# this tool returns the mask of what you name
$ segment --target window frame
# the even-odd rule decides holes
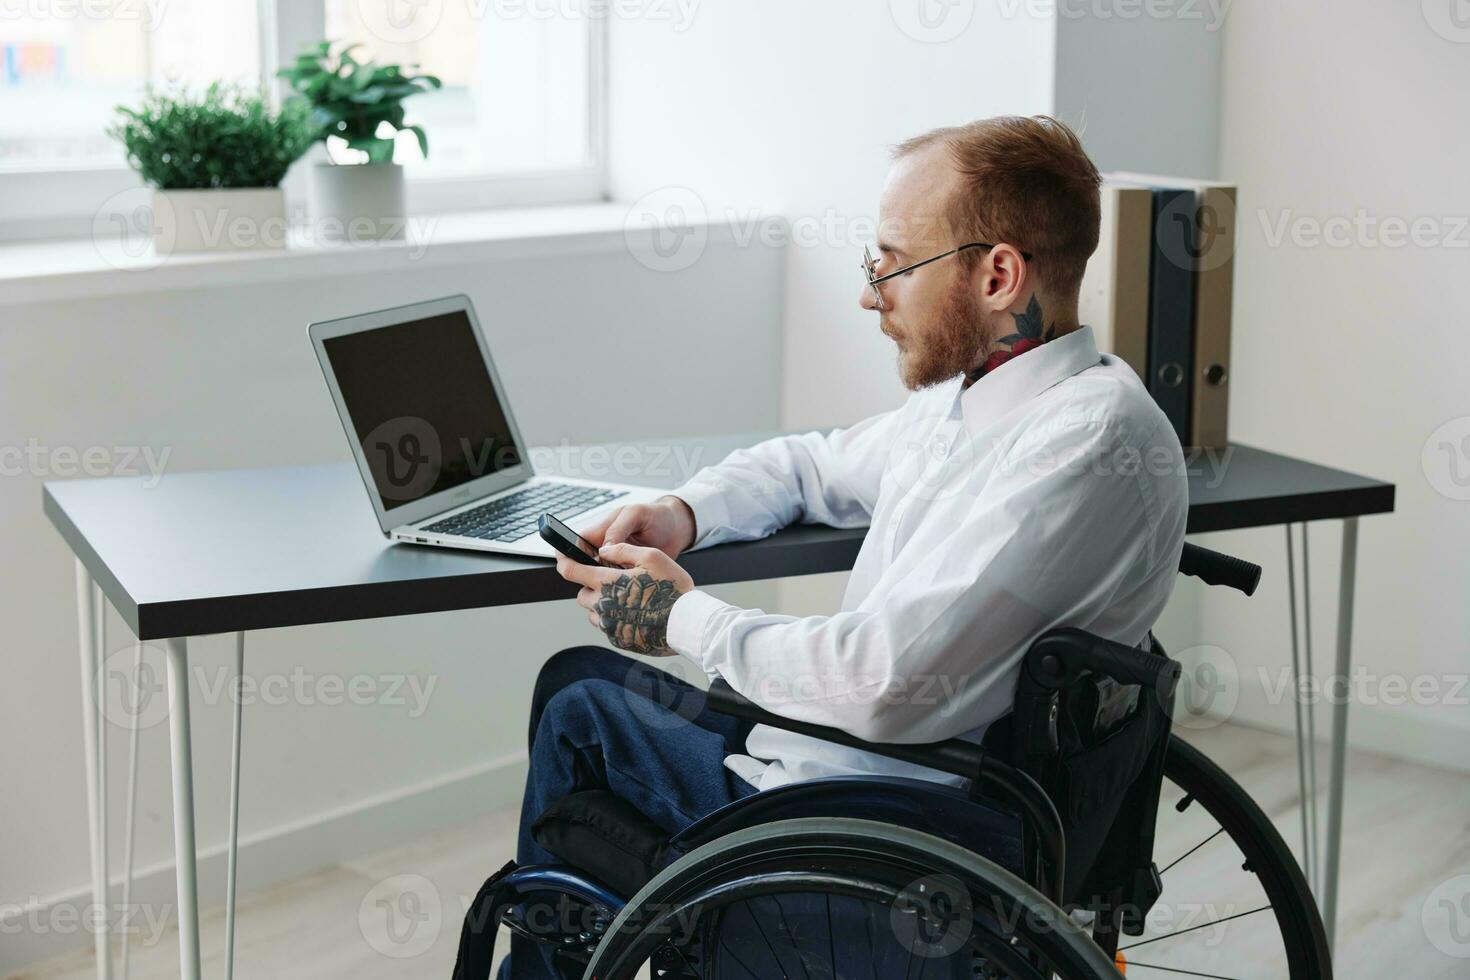
[[[410,214],[437,214],[511,207],[598,202],[608,200],[608,75],[609,17],[593,16],[588,21],[588,164],[577,168],[502,174],[408,177],[405,185]],[[85,166],[61,169],[19,169],[0,172],[0,197],[11,203],[7,214],[0,216],[0,242],[88,237],[111,221],[105,201],[146,186],[131,168],[124,166]],[[292,63],[300,50],[325,36],[325,3],[294,0],[258,0],[261,79],[277,100],[290,93],[285,82],[274,78],[278,68]],[[291,204],[305,199],[303,168],[296,165],[282,185]],[[325,149],[318,144],[302,161],[325,160]]]

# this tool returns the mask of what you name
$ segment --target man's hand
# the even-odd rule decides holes
[[[604,632],[613,645],[628,652],[652,656],[670,656],[675,652],[667,645],[667,626],[672,606],[682,594],[694,588],[693,580],[671,557],[656,548],[617,544],[600,548],[602,560],[623,567],[610,568],[580,564],[560,555],[557,559],[557,571],[567,580],[582,586],[577,598],[578,604],[588,610],[588,621]]]
[[[659,549],[672,559],[694,544],[696,532],[694,515],[687,503],[674,495],[667,495],[651,503],[625,506],[612,513],[596,525],[580,533],[596,547],[628,543],[642,547]]]

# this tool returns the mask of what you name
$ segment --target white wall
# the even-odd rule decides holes
[[[1470,769],[1470,689],[1465,688],[1470,609],[1466,600],[1470,523],[1464,472],[1470,465],[1470,393],[1463,371],[1470,358],[1470,235],[1463,226],[1470,211],[1470,132],[1464,124],[1464,94],[1470,84],[1470,33],[1447,28],[1452,5],[1338,0],[1330,4],[1236,3],[1226,19],[1219,173],[1241,185],[1230,432],[1235,439],[1397,483],[1397,512],[1360,521],[1354,661],[1378,675],[1438,687],[1441,695],[1415,707],[1354,701],[1349,731],[1355,744]],[[1289,725],[1291,702],[1263,703],[1259,671],[1289,663],[1283,531],[1274,530],[1215,536],[1218,544],[1266,563],[1269,576],[1253,600],[1211,595],[1203,601],[1200,641],[1228,650],[1242,674],[1240,718]],[[1340,532],[1332,522],[1312,525],[1312,580],[1318,672],[1331,669]],[[1367,232],[1367,243],[1337,247],[1294,235],[1293,224],[1309,233],[1332,219],[1351,222],[1360,209],[1376,222],[1424,220],[1422,245],[1395,238],[1392,228]],[[1396,697],[1393,687],[1374,682],[1363,690],[1382,702]],[[1442,14],[1447,38],[1434,30],[1426,14]],[[1288,229],[1279,244],[1274,233],[1284,218]]]
[[[660,21],[618,21],[613,30],[612,178],[615,197],[631,199],[674,185],[714,216],[745,219],[779,212],[792,224],[786,259],[785,347],[782,416],[786,428],[844,425],[899,405],[906,395],[897,377],[893,345],[878,332],[876,316],[858,307],[863,229],[872,227],[891,145],[928,129],[1000,114],[1054,113],[1077,128],[1101,167],[1210,175],[1214,169],[1220,33],[1215,17],[1111,18],[1057,13],[1092,6],[1015,0],[995,4],[912,0],[858,4],[845,0],[706,0],[683,33]],[[832,574],[782,583],[782,611],[816,615],[836,608],[846,576]],[[1185,586],[1167,612],[1159,632],[1170,643],[1193,642],[1196,593]]]
[[[632,259],[619,236],[604,246],[529,259],[463,265],[450,260],[383,262],[364,255],[364,273],[15,304],[20,286],[0,294],[0,447],[108,447],[143,446],[169,454],[165,473],[351,460],[305,330],[308,321],[464,291],[472,296],[528,441],[541,444],[768,430],[778,425],[781,270],[780,250],[735,247],[716,230],[700,263],[681,273],[654,273]],[[243,888],[389,844],[518,800],[526,705],[539,662],[560,647],[601,639],[569,602],[261,632],[247,636],[246,669],[258,681],[304,668],[314,678],[368,676],[385,692],[395,675],[435,684],[425,712],[415,717],[407,704],[257,703],[246,708],[242,782]],[[0,772],[6,802],[0,844],[0,912],[38,902],[85,907],[88,857],[72,558],[41,512],[41,483],[66,463],[47,453],[40,467],[0,478],[0,619],[9,625],[9,679],[0,688]],[[193,723],[199,846],[209,854],[201,885],[207,905],[224,896],[218,853],[226,828],[230,703],[196,686]],[[166,724],[142,731],[137,864],[145,873],[137,898],[173,907],[172,846]],[[91,944],[82,934],[14,927],[8,918],[0,945],[0,973],[58,950]],[[110,726],[113,868],[120,868],[126,742],[123,728]],[[232,639],[220,635],[193,641],[192,659],[212,685],[232,661]],[[106,652],[132,649],[127,627],[110,615]],[[769,602],[770,585],[728,589],[747,605]],[[172,275],[168,268],[128,279],[128,288]],[[569,388],[549,363],[592,382]]]

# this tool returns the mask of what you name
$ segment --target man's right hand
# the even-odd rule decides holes
[[[694,515],[688,504],[676,496],[667,495],[650,503],[629,505],[614,511],[596,525],[580,533],[586,540],[597,547],[624,543],[661,550],[672,558],[693,545],[697,531]]]

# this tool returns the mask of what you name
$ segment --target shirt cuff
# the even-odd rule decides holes
[[[713,669],[707,664],[704,643],[706,628],[711,617],[728,604],[701,590],[695,589],[683,594],[672,606],[666,630],[666,639],[670,649],[690,660],[707,673]]]
[[[708,482],[702,481],[689,483],[669,493],[687,503],[694,516],[696,529],[694,542],[688,550],[693,550],[714,543],[711,533],[729,525],[729,512],[723,489]]]

